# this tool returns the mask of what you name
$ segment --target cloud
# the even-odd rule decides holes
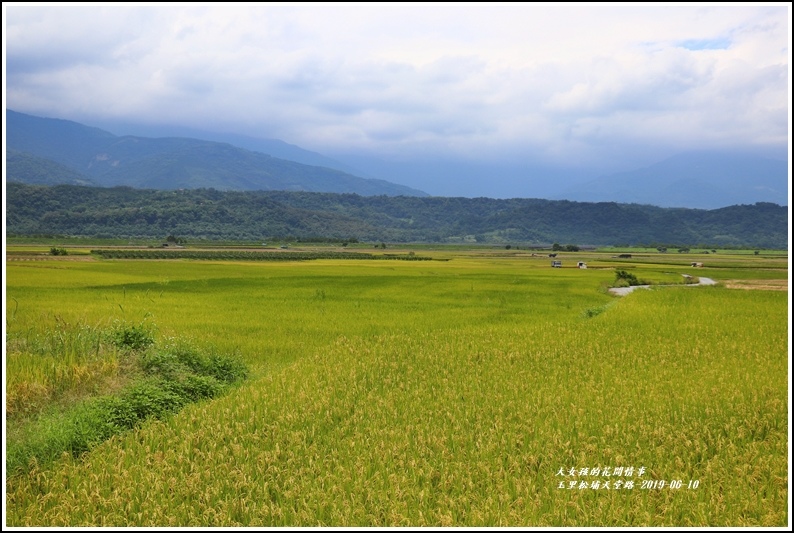
[[[691,39],[680,42],[680,46],[688,50],[720,49],[729,49],[731,42],[728,38],[715,38],[713,39]]]
[[[157,11],[151,8],[98,8],[79,6],[55,6],[30,7],[32,8],[10,7],[5,34],[9,72],[30,74],[59,72],[82,65],[116,65],[139,60],[142,52],[157,47]],[[145,33],[138,32],[139,28],[149,28]]]
[[[652,143],[658,146],[705,143],[780,145],[788,142],[790,6],[635,6],[524,4],[316,4],[308,5],[248,4],[151,7],[4,5],[7,49],[6,105],[19,111],[78,120],[109,119],[218,128],[255,136],[279,138],[317,151],[366,151],[392,154],[432,150],[464,157],[502,157],[507,151],[562,161],[594,161],[610,146]]]

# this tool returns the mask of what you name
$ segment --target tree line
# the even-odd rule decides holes
[[[787,249],[788,243],[788,208],[768,203],[734,206],[711,210],[654,207],[649,205],[560,201],[533,199],[507,199],[389,196],[364,196],[349,194],[270,191],[227,192],[210,189],[163,191],[121,187],[105,188],[67,185],[45,186],[7,183],[6,231],[8,235],[57,235],[94,237],[161,238],[165,235],[178,235],[184,239],[257,241],[289,236],[296,240],[363,242],[445,242],[516,243],[565,246],[604,245],[655,246],[662,242],[668,248],[697,247],[747,247]]]

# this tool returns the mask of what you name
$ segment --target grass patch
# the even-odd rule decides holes
[[[601,314],[607,310],[615,304],[615,301],[612,301],[600,306],[592,307],[585,309],[582,313],[582,318],[593,318]]]
[[[159,347],[153,339],[152,328],[142,323],[138,325],[117,324],[108,332],[98,337],[104,337],[120,350],[127,359],[126,371],[132,375],[127,383],[114,393],[80,399],[71,404],[67,402],[53,403],[41,409],[37,416],[24,417],[7,425],[8,433],[6,458],[8,475],[19,474],[37,466],[50,463],[65,453],[76,457],[117,434],[137,427],[148,419],[159,419],[177,412],[187,404],[216,397],[225,392],[229,386],[246,378],[248,372],[246,366],[232,357],[204,351],[182,341],[168,339]]]

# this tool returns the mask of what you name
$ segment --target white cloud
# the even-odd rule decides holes
[[[247,134],[279,138],[319,151],[364,149],[386,153],[429,148],[476,157],[478,151],[496,153],[507,149],[563,159],[596,157],[604,146],[643,142],[674,146],[686,143],[787,144],[789,81],[790,6],[634,6],[527,4],[326,4],[294,5],[203,4],[189,7],[60,7],[4,4],[8,61],[7,106],[18,111],[82,120],[105,118],[218,127]]]

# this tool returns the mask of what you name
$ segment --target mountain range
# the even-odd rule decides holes
[[[592,172],[570,171],[514,161],[499,163],[469,162],[445,160],[387,161],[373,156],[353,155],[329,157],[276,139],[261,139],[235,134],[203,131],[181,127],[149,126],[108,122],[105,126],[118,132],[133,132],[140,135],[121,135],[67,120],[44,118],[6,110],[7,180],[33,184],[84,184],[108,187],[118,185],[165,190],[207,188],[222,190],[274,190],[351,193],[367,196],[428,196],[426,189],[434,196],[510,198],[520,197],[591,202],[609,202],[706,209],[763,202],[788,205],[789,162],[736,151],[695,151],[678,154],[643,168],[598,176]]]
[[[278,139],[260,138],[231,133],[203,130],[179,126],[145,125],[111,121],[104,121],[93,124],[117,135],[132,135],[140,137],[151,137],[155,138],[172,137],[192,138],[229,144],[248,150],[267,154],[273,157],[292,161],[306,165],[325,167],[342,171],[357,176],[369,178],[360,169],[319,153],[305,149]]]
[[[336,169],[300,163],[220,142],[181,137],[150,138],[126,135],[118,136],[101,129],[66,120],[43,118],[6,110],[6,140],[9,157],[6,162],[7,180],[28,183],[41,183],[41,179],[31,175],[31,167],[38,161],[51,183],[73,183],[80,179],[105,187],[120,185],[164,190],[210,188],[221,190],[279,190],[354,193],[367,196],[374,195],[427,196],[424,192],[383,180],[361,178]],[[60,180],[54,172],[55,164],[68,169]]]

